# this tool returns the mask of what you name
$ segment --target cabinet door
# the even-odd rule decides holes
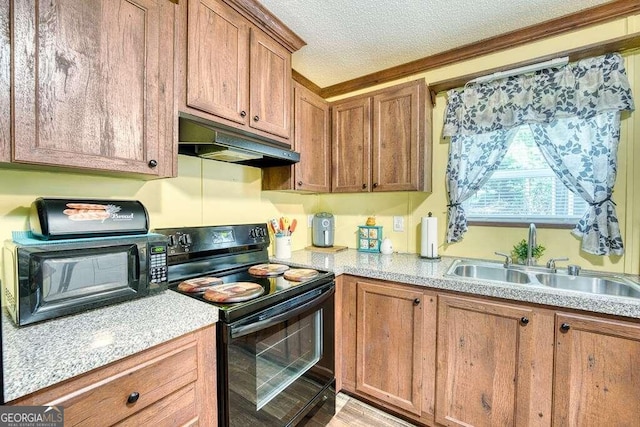
[[[340,275],[336,280],[336,390],[344,390],[354,393],[356,389],[356,337],[357,315],[357,286],[358,278],[347,275]]]
[[[251,127],[285,138],[290,138],[291,85],[291,60],[290,53],[283,47],[257,28],[251,28],[251,35],[250,100],[250,113],[251,117],[249,121]]]
[[[166,21],[161,16],[162,5],[153,0],[92,1],[88,6],[86,0],[55,0],[45,2],[17,1],[13,2],[15,116],[12,160],[16,162],[132,172],[157,175],[165,166],[160,145],[159,117],[173,121],[160,104],[167,82],[159,82],[161,64],[173,62],[173,19]],[[159,59],[161,45],[163,58]]]
[[[372,155],[372,191],[398,191],[417,190],[422,187],[424,164],[424,157],[423,148],[419,145],[424,139],[424,83],[418,82],[408,86],[404,85],[399,88],[387,90],[373,97],[373,132]]]
[[[330,119],[329,104],[322,98],[294,81],[293,88],[294,109],[293,149],[300,152],[300,161],[294,165],[264,168],[262,172],[262,190],[298,190],[319,193],[331,191],[330,179],[331,167],[330,159],[331,155],[330,138]]]
[[[330,182],[331,165],[330,158],[330,119],[328,103],[301,85],[294,84],[294,149],[301,153],[301,161],[294,166],[295,184],[295,189],[319,192],[327,192],[331,191]]]
[[[422,331],[423,319],[422,315],[423,307],[423,293],[400,286],[374,284],[364,281],[357,281],[357,304],[358,308],[357,333],[356,390],[416,415],[421,416],[422,393],[422,365],[423,343]]]
[[[553,424],[561,426],[602,426],[606,425],[625,426],[636,426],[640,417],[640,406],[637,401],[640,394],[640,376],[637,371],[640,364],[640,325],[612,320],[566,314],[558,314],[556,321],[556,337],[554,386]]]
[[[249,39],[249,26],[245,19],[228,6],[217,0],[189,0],[188,6],[187,63],[186,101],[188,106],[245,125],[248,120],[249,57],[248,53]]]
[[[332,192],[368,192],[370,187],[371,143],[371,98],[361,98],[333,104],[332,109]]]
[[[460,297],[440,296],[439,301],[437,361],[436,422],[448,426],[495,426],[550,425],[550,411],[552,352],[553,339],[550,333],[554,317],[541,315],[529,308]]]

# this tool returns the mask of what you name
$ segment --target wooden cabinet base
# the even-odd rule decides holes
[[[65,408],[65,426],[138,426],[142,425],[165,426],[194,425],[211,426],[217,424],[215,339],[215,328],[210,326],[72,379],[12,402],[16,405],[36,405],[61,406]]]
[[[336,361],[337,388],[420,425],[439,426],[572,426],[637,425],[640,418],[640,376],[634,375],[640,363],[640,322],[590,314],[562,312],[547,307],[486,297],[457,294],[397,283],[345,275],[340,275],[336,282]]]
[[[337,357],[339,387],[378,406],[412,421],[422,424],[430,424],[434,421],[435,347],[431,342],[435,342],[436,310],[436,295],[419,289],[378,280],[342,276],[337,285],[337,303],[341,308],[336,321],[339,340],[337,346],[340,353]]]

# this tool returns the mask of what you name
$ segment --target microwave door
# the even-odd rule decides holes
[[[60,283],[58,287],[58,293],[62,294],[67,292],[71,279],[73,272],[73,270],[78,263],[70,262],[64,265]]]

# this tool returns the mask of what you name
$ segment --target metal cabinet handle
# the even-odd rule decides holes
[[[520,323],[524,326],[526,326],[529,322],[529,318],[525,317],[523,317],[520,319]]]
[[[366,189],[367,188],[367,184],[365,183],[362,184],[362,189]]]
[[[302,181],[298,181],[297,184],[298,186],[302,186],[303,184],[303,182]]]
[[[240,116],[244,118],[244,116],[245,118],[247,114],[246,111],[244,111],[244,110],[240,112]]]
[[[132,404],[138,401],[140,394],[137,392],[133,392],[128,396],[127,401],[128,404]]]
[[[560,327],[560,329],[562,332],[566,332],[570,330],[570,325],[567,323],[562,323]]]
[[[258,115],[257,115],[253,117],[253,120],[257,122],[257,121],[261,120],[260,119]]]
[[[417,306],[418,305],[419,305],[421,301],[420,302],[420,298],[415,298],[413,302],[413,304]]]
[[[148,162],[148,166],[151,168],[155,168],[158,164],[159,163],[155,160],[153,159]]]
[[[373,183],[373,188],[377,188],[378,187],[378,183]]]

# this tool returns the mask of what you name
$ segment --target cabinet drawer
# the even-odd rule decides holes
[[[196,399],[196,390],[194,384],[189,385],[162,399],[155,403],[148,406],[135,414],[116,424],[117,427],[133,427],[144,426],[165,427],[188,426],[195,426],[199,424],[198,421]]]
[[[197,342],[191,342],[181,347],[160,355],[139,365],[125,370],[72,393],[66,395],[50,403],[52,405],[62,405],[65,409],[65,426],[105,426],[114,424],[130,416],[160,400],[196,381],[197,377]],[[140,397],[133,403],[126,403],[131,393],[138,393]]]

